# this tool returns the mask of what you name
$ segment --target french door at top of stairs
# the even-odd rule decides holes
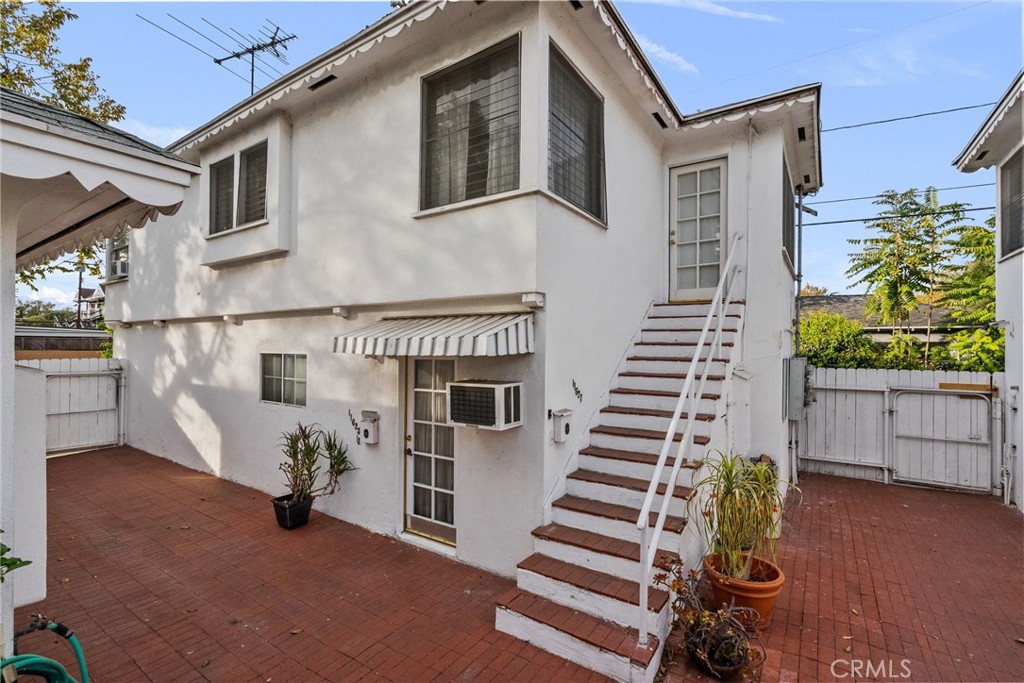
[[[717,160],[672,169],[670,173],[670,224],[669,228],[670,272],[670,300],[711,299],[718,284],[726,248],[726,160]]]
[[[450,359],[411,359],[408,363],[406,414],[406,473],[405,530],[452,545],[456,544],[455,513],[455,429],[447,424],[446,385],[455,378],[455,361]]]

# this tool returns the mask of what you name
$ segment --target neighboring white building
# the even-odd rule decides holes
[[[615,9],[608,2],[421,2],[403,7],[177,141],[169,149],[203,168],[178,214],[157,231],[131,232],[128,277],[106,281],[106,317],[128,375],[129,444],[275,495],[283,493],[278,438],[299,420],[339,430],[360,469],[345,476],[340,491],[317,502],[321,511],[521,580],[520,586],[615,621],[629,621],[599,600],[592,604],[556,580],[516,566],[536,551],[637,583],[638,562],[554,538],[568,527],[637,543],[636,519],[658,450],[709,304],[651,307],[668,302],[707,302],[715,291],[730,245],[736,245],[735,297],[746,302],[729,310],[727,342],[700,403],[695,458],[709,448],[771,454],[790,475],[782,361],[790,355],[795,275],[794,186],[811,193],[821,185],[817,84],[686,116],[676,108]],[[446,383],[463,378],[522,382],[521,396],[505,418],[522,424],[502,431],[450,425],[446,413]],[[557,643],[568,642],[590,666],[621,679],[647,675],[659,645],[640,658],[603,650],[541,623],[533,635],[515,630],[533,618],[504,606],[498,625],[570,657]],[[379,443],[370,444],[356,436],[365,410],[379,415]],[[487,408],[479,393],[469,392],[472,408]],[[662,543],[680,549],[679,533]]]
[[[1024,502],[1024,467],[1022,463],[1021,445],[1024,438],[1024,408],[1021,404],[1021,388],[1024,383],[1024,268],[1024,148],[1024,119],[1022,115],[1024,95],[1024,71],[1021,71],[965,148],[953,163],[961,171],[970,172],[995,166],[997,170],[997,200],[996,227],[997,260],[996,271],[996,318],[1006,332],[1005,369],[1010,390],[1005,399],[1008,408],[1004,426],[1007,438],[1003,464],[1011,479],[1009,483],[1011,499],[1020,507]]]

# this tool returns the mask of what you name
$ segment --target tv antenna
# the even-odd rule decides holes
[[[283,61],[283,57],[277,47],[287,50],[287,42],[297,38],[295,34],[282,34],[280,27],[274,25],[272,35],[264,28],[264,34],[268,38],[263,42],[254,42],[226,56],[212,60],[215,64],[222,65],[226,61],[233,59],[240,59],[248,54],[250,61],[250,95],[254,94],[255,86],[256,54],[260,52],[269,52]]]

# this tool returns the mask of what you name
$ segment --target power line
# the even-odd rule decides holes
[[[717,87],[738,80],[763,73],[842,49],[923,24],[960,12],[975,8],[992,2],[994,0],[984,0],[975,4],[960,8],[919,21],[897,27],[830,48],[758,70],[744,74],[706,86],[688,91],[692,93]]]
[[[820,133],[857,128],[896,122],[925,117],[949,113],[994,106],[996,102],[972,105],[949,109],[929,112],[888,119],[860,123],[847,125],[826,129],[822,129]]]
[[[212,59],[216,59],[214,56],[204,50],[172,32],[136,13],[137,17],[189,46]],[[248,80],[241,75],[227,67],[221,64],[218,66],[220,66],[243,81],[248,82]]]
[[[845,198],[812,202],[803,202],[806,206],[838,203],[880,198],[885,194],[877,194],[868,196]],[[995,186],[994,182],[990,183],[986,183],[940,188],[936,188],[936,192]]]
[[[995,206],[985,207],[971,208],[930,212],[915,213],[911,214],[900,214],[900,218],[905,217],[909,218],[942,215],[961,212],[963,213],[995,210]],[[885,217],[875,216],[874,217],[842,220],[812,222],[808,223],[803,223],[803,227],[852,223],[865,223],[875,221],[879,221]]]

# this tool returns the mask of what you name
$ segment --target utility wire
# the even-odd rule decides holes
[[[959,8],[915,22],[879,32],[869,36],[784,62],[755,71],[740,75],[706,86],[689,90],[690,93],[717,87],[728,83],[790,65],[812,58],[840,50],[855,45],[875,39],[882,36],[894,33],[977,7],[990,3],[994,0],[984,0],[975,4]]]
[[[868,196],[845,198],[812,202],[804,202],[804,206],[838,203],[863,200],[880,198],[884,196],[883,194],[877,194]],[[936,188],[936,192],[964,189],[995,186],[994,182],[990,183],[986,183],[940,188]]]
[[[962,212],[962,213],[994,210],[997,207],[991,206],[989,207],[982,207],[930,212],[925,212],[909,214],[902,214],[899,216],[892,216],[887,218],[907,218],[922,217]],[[886,216],[873,216],[875,217],[864,218],[803,223],[803,227],[852,223],[865,223],[885,220]]]
[[[821,130],[821,133],[872,126],[931,116],[974,109],[994,106],[997,102],[991,102],[937,111],[923,113],[888,119],[840,126]]]
[[[216,57],[197,46],[170,31],[138,14],[136,14],[137,17],[189,46],[212,59],[216,59]],[[221,64],[220,66],[230,73],[234,75],[245,82],[249,83],[249,80],[231,69]]]

